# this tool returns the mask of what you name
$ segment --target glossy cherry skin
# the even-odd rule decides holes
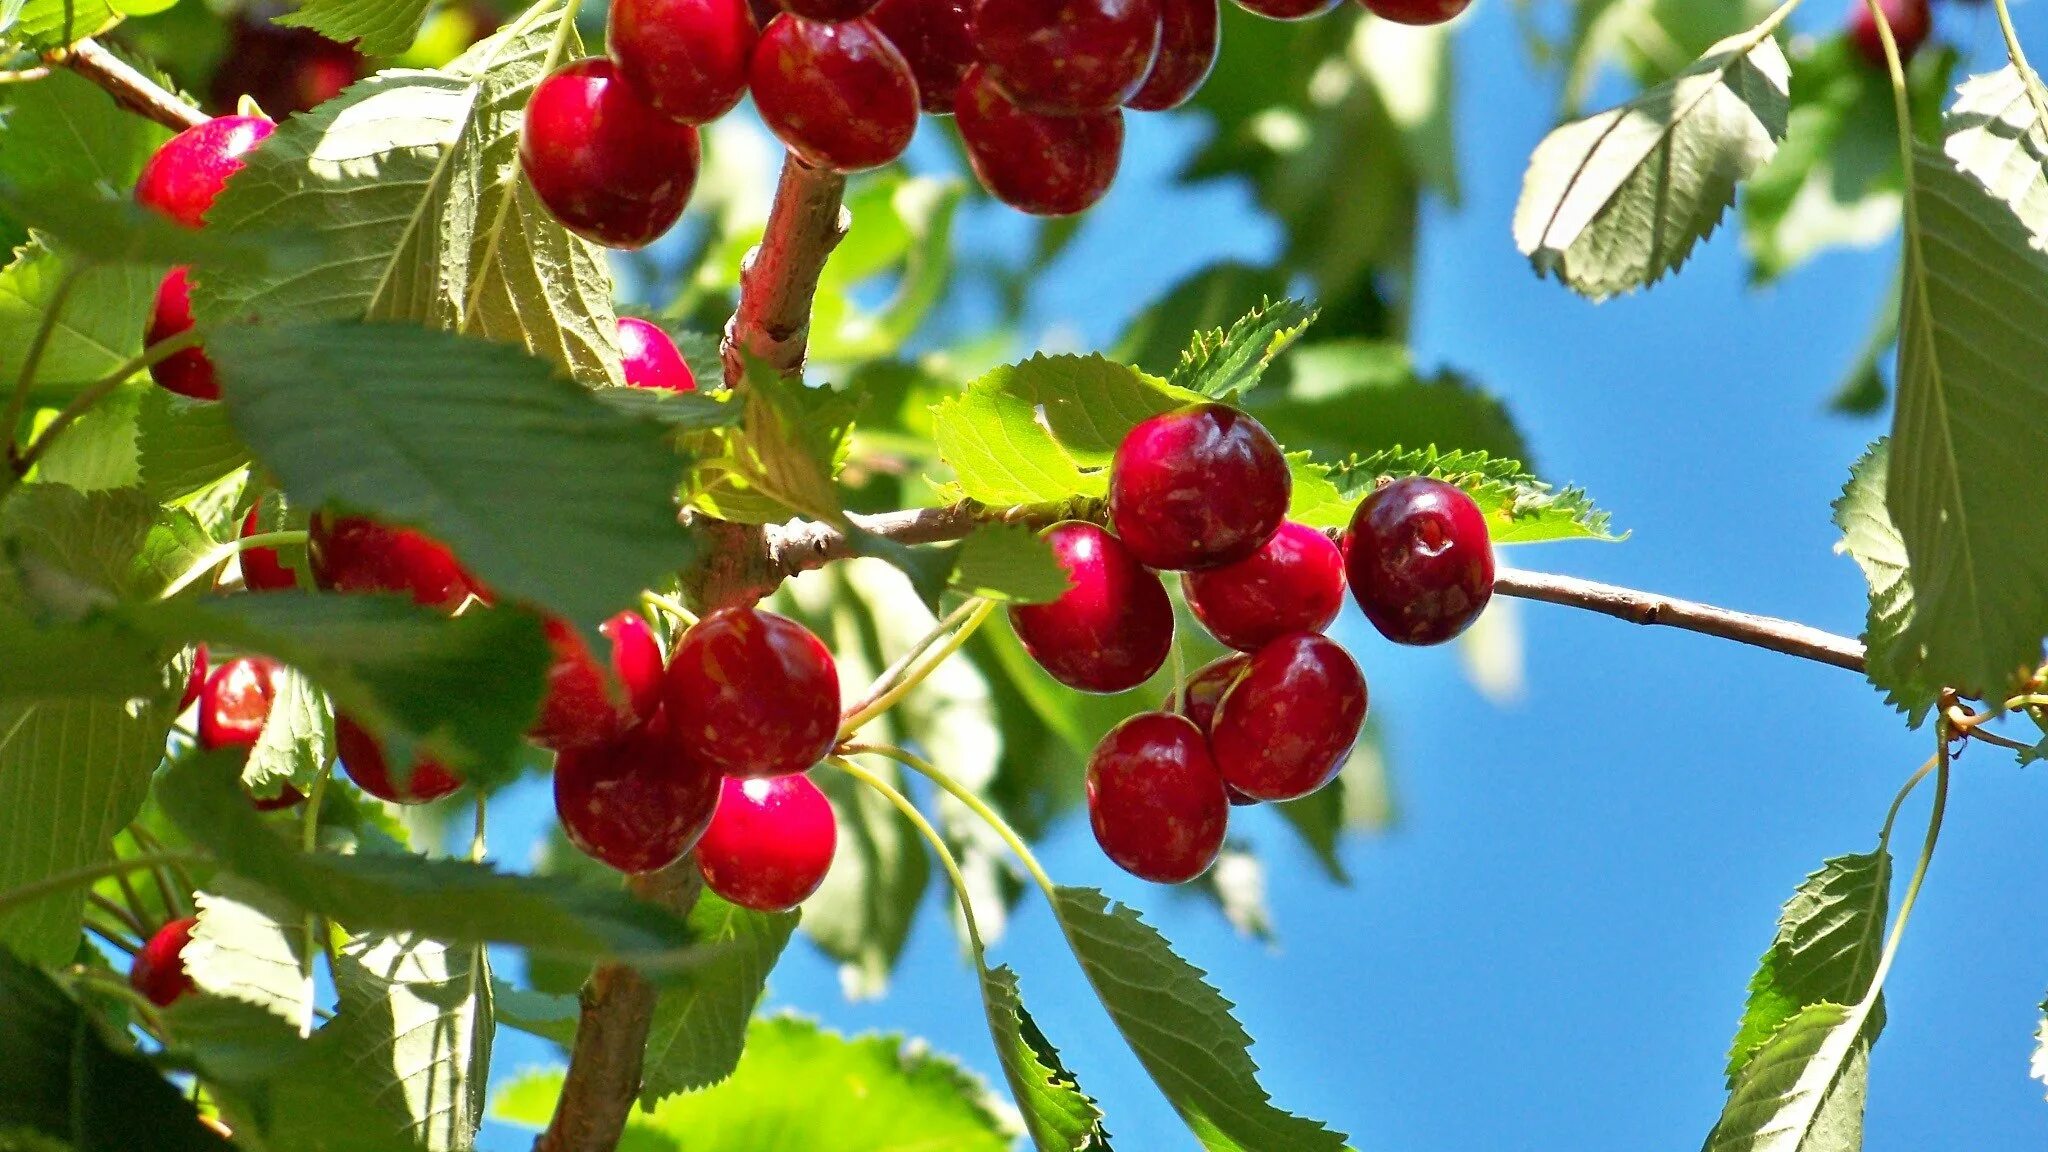
[[[451,609],[458,607],[471,595],[484,596],[482,587],[444,546],[418,530],[390,527],[366,518],[319,513],[309,524],[309,557],[313,577],[318,587],[346,593],[387,592],[409,594],[419,605]]]
[[[264,591],[296,588],[295,574],[281,562],[277,549],[270,547],[248,547],[239,552],[239,561],[244,587],[251,591]],[[245,518],[240,529],[240,536],[244,539],[264,533],[258,522],[258,510],[252,509]]]
[[[1409,25],[1432,25],[1444,23],[1459,15],[1469,6],[1471,0],[1361,0],[1366,8],[1383,19]]]
[[[1932,29],[1931,7],[1928,0],[1879,0],[1897,47],[1902,62],[1910,61],[1929,37]],[[1848,15],[1848,36],[1859,56],[1871,66],[1880,70],[1889,68],[1880,32],[1865,0],[1853,0]]]
[[[958,89],[979,55],[972,36],[973,14],[971,0],[881,0],[867,18],[904,56],[915,79],[922,109],[930,115],[952,116]]]
[[[1325,533],[1296,522],[1284,522],[1252,556],[1223,566],[1191,572],[1184,577],[1183,588],[1189,608],[1211,634],[1228,647],[1252,653],[1282,635],[1300,631],[1321,632],[1327,629],[1340,611],[1344,595],[1344,564],[1341,552]]]
[[[350,779],[364,791],[384,801],[404,805],[424,804],[451,794],[461,788],[462,781],[438,762],[423,756],[416,757],[407,780],[401,785],[394,777],[382,750],[374,737],[348,717],[337,714],[335,721],[336,744],[341,765]]]
[[[1049,116],[1026,112],[995,87],[985,67],[976,64],[960,86],[955,103],[957,125],[975,175],[986,190],[1010,207],[1033,215],[1060,216],[1076,214],[1096,204],[1108,193],[1119,168],[1125,134],[1121,110],[1082,116]]]
[[[208,750],[253,747],[259,738],[275,697],[274,675],[278,667],[275,661],[262,657],[239,657],[220,664],[211,671],[200,693],[197,733],[199,745]]]
[[[1200,87],[1214,67],[1220,48],[1220,0],[1159,0],[1162,18],[1162,36],[1155,61],[1140,90],[1125,103],[1128,108],[1143,111],[1164,111],[1185,103]]]
[[[209,653],[206,644],[198,644],[194,650],[194,660],[178,704],[178,712],[182,713],[196,702],[209,676]]]
[[[1135,689],[1158,671],[1170,653],[1175,623],[1171,603],[1158,576],[1138,563],[1117,538],[1095,524],[1076,521],[1057,524],[1044,535],[1071,582],[1068,591],[1051,603],[1014,606],[1008,611],[1013,628],[1029,654],[1057,681],[1078,691],[1105,694]]]
[[[521,164],[540,200],[564,227],[595,243],[624,250],[642,247],[668,231],[678,221],[695,187],[701,156],[697,129],[661,114],[620,77],[610,59],[586,58],[564,66],[538,83],[528,105],[520,140]]]
[[[1113,458],[1109,489],[1109,508],[1114,529],[1141,563],[1156,569],[1191,570],[1233,563],[1254,554],[1282,524],[1291,494],[1291,478],[1281,448],[1255,419],[1223,404],[1203,403],[1156,415],[1138,424],[1124,437]]]
[[[1344,0],[1236,0],[1240,7],[1254,14],[1270,19],[1285,21],[1305,20],[1328,13],[1340,5]]]
[[[1157,883],[1182,884],[1199,876],[1213,864],[1224,842],[1230,808],[1223,781],[1201,731],[1186,717],[1151,711],[1126,719],[1103,738],[1088,760],[1086,791],[1091,826],[1099,845],[1112,862],[1135,876]]]
[[[556,762],[554,789],[557,814],[569,839],[584,853],[625,874],[644,874],[673,864],[703,836],[719,799],[720,775],[677,743],[659,718],[653,723],[636,726],[612,741],[563,753]]]
[[[1161,38],[1161,0],[981,0],[975,12],[974,37],[996,86],[1024,109],[1041,114],[1066,115],[1107,112],[1132,99],[1152,69]]]
[[[707,886],[727,901],[760,912],[781,912],[794,908],[815,893],[827,875],[836,849],[837,831],[833,813],[823,792],[805,775],[790,775],[769,779],[725,779],[711,824],[698,846],[698,865]]]
[[[880,166],[901,157],[914,135],[920,102],[908,61],[872,23],[862,19],[830,24],[786,14],[769,23],[754,53],[748,84],[763,121],[793,153],[811,166],[852,173]]]
[[[618,317],[617,333],[622,364],[628,386],[690,393],[697,388],[694,374],[667,333],[652,323],[633,317]]]
[[[650,718],[659,706],[663,665],[660,643],[644,617],[628,611],[606,621],[599,629],[611,642],[611,673],[625,690],[625,700],[615,701],[607,676],[574,626],[558,618],[546,621],[546,634],[553,653],[541,715],[527,736],[539,745],[560,752],[604,743],[620,736],[631,724]]]
[[[1179,712],[1193,722],[1206,735],[1212,725],[1215,712],[1223,697],[1248,670],[1251,657],[1243,653],[1233,653],[1207,664],[1188,679]],[[1173,711],[1174,700],[1170,692],[1161,707],[1161,711]]]
[[[876,5],[877,0],[781,0],[780,6],[787,13],[810,20],[828,23],[846,22],[866,16]]]
[[[275,124],[260,116],[222,116],[185,130],[164,143],[143,166],[134,191],[137,203],[189,228],[199,228],[229,177],[244,165],[243,156],[271,134]]]
[[[182,952],[189,943],[197,922],[196,917],[187,917],[166,923],[148,940],[132,960],[128,976],[130,986],[158,1007],[167,1007],[197,988],[184,967]]]
[[[215,368],[200,347],[191,347],[179,351],[153,364],[150,369],[151,380],[168,391],[197,400],[218,400],[220,390]],[[145,345],[153,345],[180,335],[191,329],[194,323],[190,297],[189,269],[185,266],[173,267],[160,284],[145,335]]]
[[[704,124],[731,110],[745,93],[748,68],[759,33],[746,0],[612,0],[608,30],[609,53],[623,75],[650,104],[668,118],[691,124]]]
[[[835,663],[825,644],[801,625],[782,616],[750,608],[725,608],[706,615],[685,633],[670,662],[663,683],[663,707],[676,738],[689,751],[726,775],[748,778],[776,776],[805,771],[824,757],[835,742],[840,719],[840,687]]]
[[[1393,481],[1365,498],[1355,512],[1345,540],[1346,569],[1352,593],[1369,620],[1387,639],[1412,646],[1444,643],[1464,631],[1484,610],[1492,594],[1495,563],[1484,514],[1464,491],[1434,478],[1410,477]]]
[[[1275,641],[1253,656],[1244,673],[1223,696],[1212,721],[1208,742],[1223,778],[1234,788],[1255,800],[1290,801],[1317,791],[1337,774],[1361,730],[1368,706],[1367,684],[1355,661],[1336,643],[1315,633],[1298,633]]]

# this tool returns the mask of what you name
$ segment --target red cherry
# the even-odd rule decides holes
[[[287,782],[282,787],[278,795],[267,799],[250,796],[250,803],[257,811],[267,813],[291,808],[303,802],[305,797],[297,788]]]
[[[1214,67],[1220,48],[1220,19],[1219,0],[1159,0],[1162,18],[1162,34],[1157,58],[1139,91],[1126,102],[1127,107],[1142,111],[1163,111],[1182,105],[1199,89]]]
[[[233,108],[245,93],[268,113],[280,116],[306,111],[338,95],[364,72],[365,59],[355,47],[330,40],[312,29],[287,27],[272,23],[267,15],[244,8],[231,19],[225,52],[213,75],[208,103],[213,108]]]
[[[245,588],[252,591],[282,590],[296,587],[296,579],[292,571],[282,564],[277,549],[270,547],[248,547],[239,552],[239,562]],[[240,534],[243,539],[263,533],[258,521],[258,510],[252,509],[244,519]]]
[[[1082,116],[1047,116],[1024,111],[995,87],[985,66],[975,65],[960,86],[955,102],[958,129],[977,179],[992,195],[1016,210],[1043,216],[1069,216],[1091,207],[1106,195],[1120,167],[1124,130],[1121,110]]]
[[[1187,718],[1157,711],[1130,717],[1107,734],[1091,754],[1087,770],[1087,799],[1092,830],[1105,855],[1125,871],[1152,882],[1178,884],[1197,878],[1215,862],[1225,839],[1229,806],[1222,779],[1200,730]]]
[[[1206,735],[1211,727],[1216,709],[1224,695],[1248,670],[1251,657],[1243,653],[1231,653],[1212,662],[1196,672],[1187,682],[1179,711],[1197,726]],[[1173,711],[1173,696],[1170,692],[1161,707],[1162,711]]]
[[[250,748],[257,743],[275,697],[274,676],[279,667],[276,662],[264,657],[239,657],[222,663],[211,671],[199,695],[198,742],[203,749]]]
[[[198,644],[194,650],[194,660],[179,701],[178,712],[182,713],[197,701],[209,674],[209,656],[206,644]]]
[[[1105,694],[1125,691],[1141,685],[1159,670],[1170,653],[1175,623],[1171,603],[1158,576],[1141,566],[1117,538],[1093,523],[1067,522],[1055,525],[1044,534],[1071,585],[1059,599],[1045,604],[1014,606],[1008,611],[1013,628],[1029,654],[1057,680],[1079,691]]]
[[[749,608],[726,608],[705,616],[685,633],[672,658],[663,682],[663,706],[676,737],[689,751],[727,775],[747,778],[777,776],[804,771],[822,759],[834,745],[840,720],[840,687],[835,663],[825,644],[801,625],[778,615]]]
[[[313,579],[322,588],[348,593],[405,592],[421,605],[451,609],[460,606],[470,595],[484,596],[483,589],[447,548],[418,530],[389,527],[366,518],[319,513],[313,517],[309,526],[309,555]]]
[[[748,67],[759,32],[746,0],[612,0],[608,36],[610,52],[620,72],[654,108],[670,118],[690,124],[703,124],[731,110],[745,93]]]
[[[639,875],[674,864],[703,835],[718,802],[721,778],[715,770],[685,752],[659,720],[632,728],[611,742],[564,752],[557,760],[554,782],[556,810],[568,838],[586,854],[622,872]]]
[[[1256,15],[1275,20],[1294,21],[1307,19],[1325,14],[1335,9],[1344,0],[1236,0],[1240,7]]]
[[[972,33],[972,7],[969,0],[882,0],[869,15],[869,20],[902,54],[911,68],[924,112],[939,116],[953,115],[957,91],[978,56]]]
[[[541,201],[563,226],[592,242],[615,248],[637,249],[653,241],[675,224],[690,199],[698,174],[700,151],[697,129],[665,117],[620,78],[612,62],[603,58],[585,58],[562,67],[538,83],[528,105],[520,140],[521,165]]]
[[[196,917],[187,917],[166,923],[148,940],[132,960],[128,976],[131,986],[158,1007],[166,1007],[197,989],[183,963],[182,952],[189,943],[197,922]]]
[[[629,386],[689,393],[696,389],[696,380],[690,368],[669,336],[656,325],[634,317],[619,317],[617,321],[619,347],[626,380]]]
[[[1878,0],[1893,35],[1901,62],[1910,61],[1929,37],[1932,29],[1932,16],[1929,0]],[[1872,67],[1882,70],[1889,67],[1878,26],[1865,0],[1853,0],[1849,11],[1847,33],[1858,54]]]
[[[1113,459],[1109,488],[1109,509],[1114,527],[1134,556],[1148,567],[1175,570],[1198,569],[1231,563],[1254,554],[1282,524],[1292,491],[1286,459],[1269,433],[1252,417],[1222,404],[1203,403],[1153,416],[1134,427],[1120,444]]]
[[[185,130],[164,143],[143,166],[135,188],[136,202],[188,228],[198,228],[229,177],[243,166],[243,156],[274,131],[274,124],[261,116],[221,116]]]
[[[974,35],[994,82],[1017,104],[1035,113],[1062,115],[1107,112],[1131,100],[1151,71],[1161,38],[1161,0],[981,0],[975,12]]]
[[[1361,0],[1366,8],[1383,19],[1409,25],[1433,25],[1447,22],[1462,13],[1472,0]]]
[[[217,400],[221,394],[214,366],[200,347],[190,347],[154,363],[150,368],[151,379],[167,390],[196,400]],[[145,345],[153,345],[180,335],[191,329],[194,321],[190,298],[189,269],[185,266],[173,267],[160,284],[145,335]]]
[[[416,757],[403,786],[394,778],[381,748],[374,738],[347,716],[337,715],[335,721],[336,744],[341,766],[352,781],[366,793],[388,802],[405,805],[424,804],[451,794],[461,788],[462,781],[438,762],[423,756]]]
[[[863,16],[876,6],[877,0],[781,0],[781,8],[789,14],[814,21],[832,23],[851,21]]]
[[[1283,523],[1253,555],[1229,565],[1187,573],[1182,586],[1192,614],[1223,644],[1243,652],[1254,652],[1283,634],[1300,631],[1321,632],[1327,629],[1341,609],[1344,592],[1344,561],[1339,549],[1325,533],[1293,521]]]
[[[793,909],[818,890],[833,861],[837,836],[834,815],[823,792],[805,775],[797,774],[767,779],[725,779],[711,824],[698,847],[698,864],[707,886],[729,902],[757,911],[780,912]]]
[[[611,642],[611,669],[627,693],[625,704],[615,702],[605,674],[573,625],[561,619],[548,619],[545,630],[554,656],[548,675],[546,694],[540,717],[528,734],[535,743],[559,752],[612,741],[634,722],[648,719],[658,706],[663,666],[660,644],[644,617],[628,611],[606,621],[599,629]]]
[[[1224,779],[1243,794],[1259,800],[1284,801],[1314,793],[1336,775],[1360,732],[1368,707],[1367,685],[1354,660],[1333,641],[1311,632],[1279,638],[1254,655],[1242,676],[1222,698],[1211,724],[1209,743]]]
[[[1492,594],[1495,564],[1484,514],[1467,494],[1453,485],[1426,476],[1395,480],[1367,497],[1356,510],[1345,540],[1346,570],[1353,594],[1369,620],[1388,639],[1411,646],[1444,643],[1464,631],[1484,610]]]
[[[803,161],[815,167],[854,172],[881,166],[901,156],[915,131],[919,97],[910,66],[893,44],[865,19],[831,24],[784,14],[767,25],[754,54],[748,80],[762,121]]]

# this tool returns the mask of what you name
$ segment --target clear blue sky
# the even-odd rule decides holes
[[[1337,629],[1367,672],[1392,755],[1402,822],[1391,834],[1343,846],[1355,887],[1332,887],[1268,812],[1239,813],[1238,825],[1268,853],[1278,951],[1237,936],[1206,906],[1126,878],[1100,857],[1082,820],[1069,821],[1042,854],[1056,878],[1099,885],[1145,911],[1237,1004],[1275,1098],[1346,1131],[1365,1152],[1575,1148],[1579,1152],[1670,1152],[1698,1147],[1723,1102],[1721,1068],[1747,983],[1783,899],[1825,856],[1869,849],[1892,792],[1929,751],[1856,676],[1694,636],[1525,605],[1528,690],[1519,704],[1491,705],[1468,687],[1451,652],[1396,650],[1348,612]],[[1555,88],[1522,57],[1504,0],[1483,0],[1457,40],[1464,209],[1428,212],[1414,338],[1420,364],[1457,366],[1508,398],[1548,477],[1585,485],[1633,536],[1626,544],[1513,549],[1508,563],[1652,588],[1856,633],[1864,606],[1857,570],[1833,552],[1829,509],[1851,461],[1884,423],[1826,415],[1822,402],[1859,346],[1890,273],[1892,252],[1830,255],[1768,292],[1747,289],[1734,231],[1718,235],[1675,282],[1598,308],[1533,277],[1510,243],[1508,224],[1527,154],[1548,128]],[[1873,1058],[1867,1146],[1872,1151],[2039,1149],[2048,1144],[2048,1102],[2025,1070],[2048,973],[2048,854],[2040,837],[2048,780],[1980,750],[1960,762],[1944,839],[1887,993],[1891,1020]],[[1221,257],[1265,254],[1275,237],[1235,193],[1192,196],[1160,187],[1193,129],[1135,116],[1126,175],[1034,302],[1033,323],[1105,346],[1132,311],[1182,275]],[[1194,1146],[1099,1011],[1040,903],[1027,899],[995,955],[1021,971],[1029,1003],[1130,1152]],[[891,995],[872,1003],[845,1003],[831,965],[799,939],[775,975],[770,998],[844,1029],[920,1034],[999,1083],[997,1065],[935,889]],[[1988,64],[1998,34],[1987,6],[1944,5],[1941,26]],[[495,839],[511,844],[550,817],[544,788],[529,786],[493,814]],[[545,1044],[505,1031],[497,1048],[497,1079],[551,1058]],[[2048,5],[2021,4],[2022,34],[2048,54]],[[1926,796],[1904,815],[1900,843],[1917,844]],[[486,1146],[519,1149],[531,1137],[491,1125]],[[1802,27],[1834,20],[1834,0],[1813,0]]]

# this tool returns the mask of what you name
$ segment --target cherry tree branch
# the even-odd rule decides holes
[[[109,93],[119,105],[178,132],[208,122],[210,116],[159,85],[89,37],[45,57],[51,65],[61,65],[91,81]]]
[[[785,376],[800,372],[804,364],[813,298],[826,260],[846,234],[850,222],[843,205],[844,175],[812,168],[791,155],[785,159],[763,240],[743,260],[738,306],[726,329],[722,350],[726,386],[740,387],[744,376],[744,356],[754,356]]]

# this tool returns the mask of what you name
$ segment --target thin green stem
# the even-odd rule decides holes
[[[302,1037],[310,1037],[315,1026],[318,1013],[316,971],[316,956],[324,954],[326,937],[318,914],[308,912],[304,918],[301,955],[301,970],[303,1005],[300,1027]],[[301,849],[310,854],[317,849],[320,812],[332,772],[332,763],[324,764],[316,776],[306,800],[301,817]]]
[[[152,875],[164,900],[167,909],[188,909],[189,894],[198,888],[183,862],[174,862],[163,868],[152,869]],[[167,846],[139,824],[131,824],[127,833],[144,852],[168,853]]]
[[[964,622],[979,602],[974,600],[968,600],[940,619],[924,635],[877,676],[862,699],[844,710],[844,715],[850,717],[859,713],[871,703],[897,686],[917,660]]]
[[[473,862],[481,862],[486,858],[487,794],[482,788],[478,788],[475,795],[473,825],[473,833],[468,858]]]
[[[116,873],[115,879],[125,901],[131,918],[139,920],[143,912],[143,903],[128,873]],[[162,888],[162,880],[164,873],[162,869],[151,869],[151,875],[156,878],[165,901],[164,906],[167,912],[171,907],[168,894]]]
[[[2023,87],[2033,108],[2037,121],[2048,130],[2048,100],[2044,100],[2039,80],[2029,65],[2009,12],[2007,0],[1995,0],[1995,10],[2010,60],[2019,74]]]
[[[123,978],[113,973],[97,968],[74,965],[62,970],[62,974],[72,981],[75,991],[80,984],[90,985],[93,990],[112,996],[128,1003],[149,1033],[161,1040],[165,1034],[158,1007]]]
[[[564,60],[571,38],[576,28],[579,0],[565,0],[563,11],[548,53],[540,72],[542,76],[551,75]]]
[[[934,646],[928,646],[900,676],[895,684],[870,697],[849,711],[842,723],[839,733],[840,740],[848,739],[864,725],[893,708],[948,659],[962,648],[993,612],[994,602],[978,598],[961,607],[969,609],[963,622]]]
[[[880,744],[853,743],[841,745],[838,751],[843,754],[866,754],[879,755],[895,761],[920,773],[965,805],[993,829],[1019,859],[1049,900],[1056,900],[1055,885],[1029,848],[1003,817],[980,798],[925,759],[903,748]]]
[[[283,530],[274,532],[254,534],[226,542],[209,551],[165,588],[159,598],[167,601],[182,592],[192,584],[242,552],[251,548],[299,545],[306,542],[308,534],[305,530]]]
[[[1879,849],[1880,853],[1888,851],[1897,815],[1908,797],[1927,776],[1937,767],[1939,758],[1931,755],[1905,782],[1897,793],[1888,810],[1881,830]]]
[[[96,935],[107,944],[132,957],[139,952],[141,946],[116,928],[101,924],[88,918],[85,922],[85,927]]]
[[[698,617],[672,598],[650,591],[643,591],[641,595],[644,603],[649,607],[668,616],[686,628],[694,626],[698,622]]]
[[[91,266],[89,262],[82,261],[66,269],[53,290],[51,300],[26,350],[19,375],[4,414],[0,419],[0,431],[4,431],[10,443],[26,406],[26,402],[41,361],[70,296],[83,275]]]
[[[884,796],[914,825],[927,841],[947,874],[954,889],[968,933],[979,962],[984,950],[967,884],[955,857],[938,832],[908,798],[882,778],[844,757],[834,756],[827,759],[829,763]]]
[[[197,327],[152,345],[141,354],[77,394],[21,453],[12,455],[13,481],[23,477],[49,449],[50,445],[73,423],[135,375],[179,352],[201,345],[204,330]]]
[[[107,861],[62,872],[0,894],[0,913],[4,913],[26,904],[116,874],[163,865],[206,862],[207,857],[194,853],[167,853],[144,855]]]
[[[87,900],[91,907],[109,916],[118,924],[125,927],[138,938],[145,940],[151,935],[141,922],[138,914],[122,907],[118,904],[97,892],[88,891]]]
[[[1174,684],[1172,712],[1185,714],[1188,683],[1187,664],[1182,634],[1176,629],[1170,647],[1173,668]]]
[[[1935,757],[1937,768],[1934,799],[1922,848],[1869,988],[1858,1007],[1859,1013],[1867,1013],[1875,1002],[1894,959],[1928,871],[1944,820],[1951,772],[1947,724],[1937,724],[1940,746]]]
[[[1916,182],[1914,172],[1914,140],[1908,92],[1904,67],[1892,29],[1879,0],[1865,0],[1880,36],[1892,89],[1896,127],[1904,184],[1905,234],[1911,260],[1916,267],[1920,258],[1917,234]]]

